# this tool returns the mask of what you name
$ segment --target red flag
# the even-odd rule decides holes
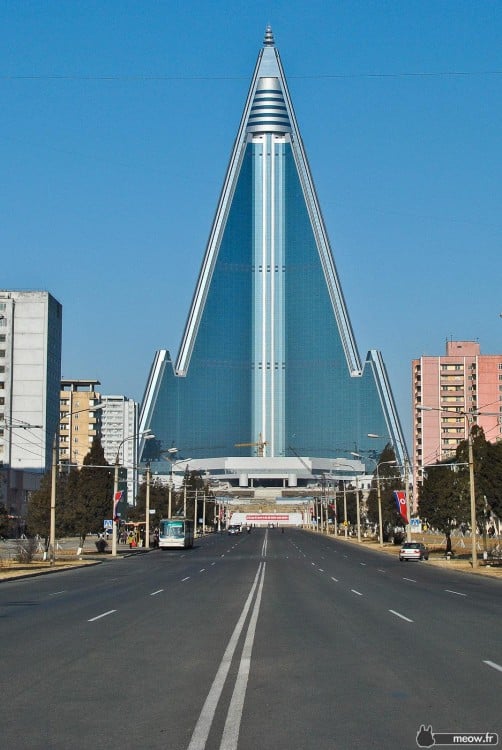
[[[113,520],[118,523],[119,517],[117,514],[117,509],[118,503],[122,500],[123,492],[124,491],[117,491],[114,496],[114,503]]]
[[[397,508],[397,509],[405,523],[408,524],[407,510],[406,503],[406,495],[405,491],[398,491],[396,489],[393,493]]]

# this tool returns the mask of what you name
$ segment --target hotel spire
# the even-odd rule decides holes
[[[275,46],[275,44],[272,29],[270,25],[267,25],[265,33],[264,44],[264,46]]]

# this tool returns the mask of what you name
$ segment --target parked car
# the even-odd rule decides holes
[[[418,542],[406,542],[402,544],[399,554],[399,561],[407,560],[428,560],[429,556],[428,550],[425,544]]]
[[[240,534],[241,532],[241,525],[237,524],[231,524],[233,525],[229,525],[228,530],[227,528],[228,534]]]

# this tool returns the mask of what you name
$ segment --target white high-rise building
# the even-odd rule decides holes
[[[130,505],[134,504],[137,492],[138,476],[137,466],[138,462],[138,403],[122,395],[102,395],[101,400],[101,438],[106,460],[111,464],[115,464],[118,455],[119,465],[127,470],[127,501]],[[120,489],[126,489],[124,484]]]
[[[52,446],[59,422],[59,396],[61,372],[62,305],[47,291],[22,291],[0,290],[0,467],[1,471],[0,500],[13,515],[24,515],[29,492],[38,488],[42,474],[51,467]]]

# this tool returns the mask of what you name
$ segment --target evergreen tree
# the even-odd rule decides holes
[[[9,524],[8,513],[6,508],[4,504],[0,504],[0,537],[7,535]]]
[[[62,523],[65,535],[71,536],[80,535],[77,526],[77,520],[79,513],[79,502],[80,472],[76,467],[72,467],[69,472],[63,475],[63,480],[60,494],[61,500],[59,504],[60,508],[58,514],[62,519]]]
[[[42,476],[40,488],[31,494],[28,502],[27,513],[27,531],[30,536],[38,535],[44,539],[47,549],[50,532],[50,517],[51,495],[51,483],[52,472],[47,472]]]
[[[113,469],[105,470],[109,465],[105,458],[103,449],[99,438],[94,438],[91,449],[84,459],[79,475],[74,516],[75,520],[75,531],[79,536],[82,547],[88,533],[100,533],[103,529],[103,521],[112,516],[113,474]]]
[[[483,429],[474,424],[471,429],[474,475],[474,482],[476,502],[476,518],[481,531],[484,532],[490,511],[499,517],[502,515],[502,443],[491,443],[486,440]],[[468,468],[468,441],[462,441],[459,445],[456,452],[456,461],[462,465],[462,472],[465,477],[465,481],[469,483]]]
[[[27,517],[27,531],[30,536],[38,535],[44,539],[47,548],[50,534],[50,516],[52,485],[52,470],[43,475],[39,489],[31,494],[28,502]],[[58,474],[56,481],[55,514],[56,528],[55,527],[56,539],[73,533],[73,528],[68,518],[66,495],[66,489],[67,475]]]
[[[471,525],[469,456],[469,442],[465,440],[458,444],[454,461],[455,468],[439,463],[436,468],[429,469],[419,493],[419,508],[421,517],[434,527],[446,534],[447,551],[451,550],[451,531],[460,524]],[[477,425],[473,425],[471,431],[473,462],[476,516],[478,529],[485,535],[487,521],[490,513],[500,516],[502,509],[502,443],[492,444],[486,440],[483,430]]]
[[[493,514],[502,520],[502,441],[494,443],[488,443],[486,467],[488,475],[484,481],[483,487],[483,491],[487,499],[488,504]]]
[[[451,552],[451,532],[457,527],[469,521],[470,517],[470,506],[468,476],[465,471],[461,471],[456,467],[439,463],[428,469],[419,493],[419,513],[422,521],[426,521],[428,525],[444,533],[446,537],[446,552]]]

